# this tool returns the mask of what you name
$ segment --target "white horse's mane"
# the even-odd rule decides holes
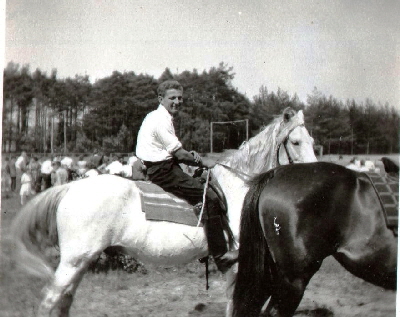
[[[259,133],[240,146],[239,149],[232,154],[222,158],[220,162],[249,175],[255,175],[275,167],[276,163],[277,147],[289,134],[295,127],[304,124],[304,116],[302,111],[300,111],[287,122],[285,122],[283,116],[276,118]]]

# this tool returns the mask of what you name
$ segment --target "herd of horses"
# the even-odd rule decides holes
[[[226,199],[230,229],[236,241],[232,248],[239,248],[239,262],[226,273],[228,296],[226,316],[292,316],[301,301],[307,284],[320,267],[325,257],[332,255],[348,271],[369,282],[387,289],[396,289],[397,239],[386,226],[380,202],[369,179],[365,175],[331,163],[317,162],[313,148],[313,141],[305,127],[303,113],[288,110],[235,152],[221,159],[211,172],[213,178],[218,181]],[[60,316],[68,316],[75,292],[90,263],[107,248],[116,247],[144,263],[175,265],[192,261],[208,255],[207,242],[202,228],[164,221],[148,221],[142,211],[140,192],[134,181],[111,175],[103,175],[76,181],[46,190],[27,203],[14,219],[12,227],[16,263],[32,274],[49,279],[36,316],[49,316],[53,312]],[[47,247],[58,246],[60,253],[60,262],[55,271],[44,255]]]

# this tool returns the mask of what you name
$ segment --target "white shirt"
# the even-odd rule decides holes
[[[78,161],[77,163],[78,169],[82,170],[85,169],[86,169],[87,163],[86,161]]]
[[[121,172],[122,176],[127,177],[132,177],[132,166],[127,164],[126,164],[122,166],[122,168]]]
[[[15,163],[15,167],[18,169],[21,169],[22,166],[26,165],[25,162],[25,160],[23,156],[19,156],[16,161]]]
[[[87,177],[91,177],[100,175],[99,174],[99,172],[95,169],[91,169],[89,170],[86,172],[85,172],[84,176]]]
[[[157,109],[149,113],[144,119],[138,134],[136,152],[137,157],[144,161],[149,161],[153,162],[164,161],[173,157],[171,155],[183,146],[176,136],[171,114],[161,104]]]
[[[62,165],[67,168],[70,169],[72,168],[73,159],[69,157],[64,157],[61,161],[61,165]]]
[[[355,164],[353,163],[349,163],[351,164],[346,165],[346,168],[357,171],[359,171],[359,167]]]
[[[53,170],[52,164],[51,160],[45,160],[41,165],[41,173],[47,174],[51,174],[51,173]]]
[[[133,166],[134,164],[138,159],[136,156],[132,156],[128,158],[127,166],[128,165]]]
[[[365,162],[365,167],[369,169],[370,170],[374,170],[375,168],[375,166],[373,162],[368,160],[366,161]]]
[[[361,166],[359,169],[360,172],[367,172],[370,170],[365,166]]]
[[[123,168],[123,166],[121,162],[117,161],[114,161],[108,165],[105,169],[106,172],[110,174],[120,174],[122,172]]]

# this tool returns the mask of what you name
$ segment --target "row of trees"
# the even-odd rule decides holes
[[[308,96],[306,104],[302,103],[295,94],[292,98],[284,91],[278,89],[277,93],[273,92],[269,93],[266,87],[261,87],[259,95],[254,98],[253,111],[249,116],[254,120],[258,120],[256,124],[267,124],[275,114],[279,114],[287,106],[297,109],[303,109],[306,120],[306,127],[314,138],[316,144],[323,146],[325,153],[332,154],[389,153],[399,153],[399,113],[394,107],[387,104],[375,104],[370,98],[361,103],[356,103],[354,99],[343,102],[331,96],[327,97],[315,88]]]
[[[267,88],[262,86],[258,95],[251,101],[231,85],[234,75],[233,68],[223,63],[200,73],[196,69],[173,75],[168,67],[158,79],[146,74],[137,74],[133,71],[123,73],[115,71],[112,75],[91,83],[88,76],[75,76],[75,78],[58,79],[56,69],[49,75],[39,69],[31,73],[28,65],[20,65],[10,62],[4,70],[3,119],[3,138],[2,149],[7,152],[24,150],[42,152],[87,152],[97,150],[109,152],[132,152],[135,148],[137,133],[142,121],[146,114],[157,107],[156,89],[160,81],[175,78],[184,85],[184,103],[179,118],[175,120],[176,130],[185,147],[207,153],[210,149],[210,121],[234,121],[248,119],[251,137],[289,106],[297,110],[303,109],[306,117],[306,125],[318,145],[323,145],[326,153],[390,153],[399,151],[398,133],[399,123],[399,114],[393,106],[377,104],[368,99],[362,103],[357,103],[353,100],[340,101],[331,96],[326,97],[316,89],[309,95],[305,105],[296,95],[292,96],[280,89],[276,92],[269,92]],[[237,148],[246,136],[245,124],[220,125],[213,133],[214,151],[220,151],[226,148]]]

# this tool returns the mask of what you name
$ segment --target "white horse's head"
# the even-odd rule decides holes
[[[284,110],[283,119],[280,130],[277,137],[277,165],[284,165],[292,163],[298,163],[317,162],[313,147],[314,143],[314,139],[309,134],[304,124],[304,115],[302,109],[296,113],[291,110]]]
[[[313,147],[313,139],[309,134],[304,125],[304,115],[301,110],[297,112],[289,108],[284,111],[282,115],[275,119],[257,135],[241,145],[239,149],[232,155],[222,160],[221,162],[231,167],[249,175],[259,174],[277,166],[292,163],[309,162],[313,162],[317,161]]]

